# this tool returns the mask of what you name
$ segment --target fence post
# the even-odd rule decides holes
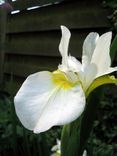
[[[1,5],[0,8],[0,90],[3,85],[3,79],[4,69],[3,71],[4,62],[5,48],[5,38],[6,28],[6,24],[7,10],[3,8],[2,7]]]
[[[7,17],[7,13],[11,11],[12,9],[11,5],[7,2],[11,2],[11,0],[4,0],[4,3],[2,4],[0,4],[0,90],[2,89],[3,85],[4,68],[4,64],[5,50],[5,43],[6,29]]]

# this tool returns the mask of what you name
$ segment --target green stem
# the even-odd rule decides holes
[[[79,138],[80,129],[81,119],[83,117],[80,117],[80,118],[76,120],[70,124],[64,126],[62,131],[61,144],[61,150],[62,156],[77,156],[79,141],[80,141]]]

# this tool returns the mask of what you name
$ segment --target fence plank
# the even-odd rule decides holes
[[[84,0],[76,1],[78,0],[71,1],[73,0],[64,0],[67,1],[56,5],[52,5],[47,7],[41,7],[41,8],[29,11],[23,11],[17,14],[9,15],[9,19],[7,25],[7,30],[6,47],[5,51],[6,55],[5,60],[5,78],[7,78],[6,85],[6,89],[9,83],[11,75],[13,76],[14,80],[18,86],[18,88],[20,83],[21,84],[25,77],[32,73],[44,70],[48,70],[52,71],[57,69],[57,65],[61,63],[61,59],[60,54],[58,48],[61,37],[60,25],[66,25],[71,31],[72,36],[70,42],[69,53],[73,56],[81,58],[82,48],[83,42],[88,33],[92,31],[96,31],[101,34],[108,30],[110,24],[107,18],[108,14],[109,14],[109,10],[105,9],[100,5],[98,0],[94,0],[88,1]],[[14,9],[24,9],[27,7],[37,5],[37,1],[38,2],[45,4],[46,0],[42,0],[38,1],[38,0],[33,1],[27,0],[19,0],[16,4],[14,1]],[[14,88],[15,92],[18,90]],[[10,88],[7,90],[10,91]]]
[[[14,33],[27,32],[38,31],[53,30],[57,30],[60,28],[57,26],[61,25],[65,25],[70,27],[68,28],[76,29],[89,28],[110,27],[110,24],[107,18],[108,13],[109,15],[109,10],[105,9],[101,6],[93,3],[91,5],[90,1],[89,4],[82,2],[77,1],[75,2],[71,2],[63,4],[64,3],[57,5],[49,6],[44,8],[36,9],[32,11],[28,11],[21,13],[16,14],[9,16],[8,26],[7,29],[7,33]]]
[[[24,78],[22,78],[9,74],[5,74],[4,83],[5,84],[4,91],[8,92],[9,94],[13,96],[13,95],[17,94],[16,93],[19,89],[24,80]]]
[[[5,73],[10,74],[11,74],[21,77],[26,77],[30,74],[36,72],[46,70],[47,72],[47,70],[51,71],[56,70],[58,66],[61,62],[61,59],[56,57],[52,58],[54,57],[42,57],[32,56],[34,57],[26,56],[23,57],[20,55],[16,56],[7,56],[8,59],[6,59],[5,68]]]
[[[57,2],[61,2],[64,0],[18,0],[10,3],[12,6],[14,11],[15,10],[24,10],[30,7],[39,6],[43,6],[49,4],[55,4]]]
[[[14,54],[31,55],[48,56],[60,56],[60,54],[58,48],[61,37],[61,33],[60,30],[58,31],[51,31],[39,33],[22,34],[12,35],[9,36],[9,39],[7,39],[6,49],[6,53],[10,54]],[[90,31],[94,31],[94,29],[91,29],[87,30],[72,30],[72,36],[70,41],[69,52],[70,53],[75,56],[78,57],[80,57],[82,52],[82,48],[83,42],[85,38]],[[104,29],[97,29],[97,32],[99,32],[103,30]],[[96,29],[95,30],[96,32]]]
[[[5,35],[6,31],[6,25],[7,11],[4,9],[0,8],[0,87],[1,87],[4,85],[2,84],[3,80],[4,68],[3,70],[4,66],[4,57],[5,53],[4,55],[5,51],[5,37],[6,33]]]

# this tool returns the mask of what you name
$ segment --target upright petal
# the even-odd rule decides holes
[[[96,47],[92,56],[91,63],[94,63],[97,67],[97,74],[96,78],[97,77],[104,75],[109,69],[111,64],[110,53],[109,55],[110,51],[110,46],[111,42],[112,34],[113,33],[109,32],[107,33],[106,33],[101,36],[100,37],[97,42]]]
[[[82,66],[81,62],[76,59],[76,58],[72,56],[68,56],[67,61],[67,67],[62,64],[61,63],[58,67],[59,70],[66,72],[70,71],[74,72],[78,72],[77,73],[81,71],[82,71]]]
[[[59,47],[59,50],[61,54],[62,58],[62,65],[65,67],[67,67],[68,61],[68,50],[69,42],[71,35],[71,34],[68,28],[64,26],[61,26],[62,35]]]
[[[92,55],[96,46],[97,41],[99,37],[99,34],[97,33],[91,32],[93,33],[89,33],[89,34],[84,41],[83,46],[83,52],[82,61],[83,69],[84,69],[89,65],[91,61]]]
[[[47,72],[39,72],[28,77],[20,89],[15,98],[14,103],[15,101],[15,106],[16,112],[20,120],[25,127],[29,129],[34,131],[35,133],[39,133],[47,130],[53,126],[56,125],[63,125],[73,121],[74,120],[83,112],[85,105],[85,97],[84,93],[80,84],[72,87],[68,89],[60,88],[60,86],[53,82],[53,73]]]
[[[84,72],[80,72],[79,75],[79,77],[82,83],[84,91],[86,91],[91,84],[93,82],[96,77],[97,72],[97,68],[95,64],[92,63],[88,65],[84,70]]]
[[[76,59],[75,57],[71,56],[69,56],[68,59],[68,66],[71,71],[76,72],[80,72],[82,70],[82,66],[81,62]]]

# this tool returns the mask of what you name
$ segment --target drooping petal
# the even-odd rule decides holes
[[[107,32],[109,33],[106,33],[99,37],[98,41],[97,42],[96,47],[92,56],[91,63],[94,63],[97,67],[97,74],[96,78],[97,77],[101,76],[109,70],[111,63],[110,53],[109,55],[110,51],[110,47],[112,35],[112,32]]]
[[[69,90],[61,89],[56,92],[51,98],[49,102],[49,104],[48,102],[45,110],[44,110],[42,115],[41,115],[36,127],[35,127],[34,131],[35,133],[39,133],[47,130],[53,126],[56,125],[64,125],[69,123],[73,121],[79,117],[83,111],[85,106],[85,96],[83,91],[80,85]]]
[[[16,95],[14,99],[15,106],[16,112],[17,115],[22,123],[27,129],[32,130],[33,130],[37,123],[40,115],[42,111],[43,110],[46,103],[46,99],[45,97],[49,95],[51,89],[52,90],[53,90],[55,86],[53,86],[53,85],[50,80],[51,80],[51,73],[49,72],[40,72],[29,76],[24,82],[20,89]],[[40,103],[40,101],[43,101],[43,103]],[[42,95],[44,96],[41,96]]]
[[[93,33],[89,33],[89,34],[84,41],[83,46],[83,50],[82,61],[83,69],[84,69],[89,65],[91,61],[92,55],[96,46],[97,41],[99,37],[99,34],[97,33],[91,32]]]
[[[26,128],[34,131],[35,133],[39,133],[47,130],[53,126],[56,125],[63,125],[68,123],[74,120],[83,112],[85,105],[85,96],[83,91],[81,85],[77,85],[68,89],[61,88],[54,83],[53,80],[53,74],[49,72],[39,72],[28,77],[20,89],[15,98],[14,103],[15,101],[15,106],[16,112],[19,118],[22,123]]]
[[[68,28],[64,26],[61,26],[62,35],[61,40],[59,46],[59,50],[61,54],[62,58],[62,64],[66,69],[68,62],[68,50],[69,42],[71,35],[71,34]]]

